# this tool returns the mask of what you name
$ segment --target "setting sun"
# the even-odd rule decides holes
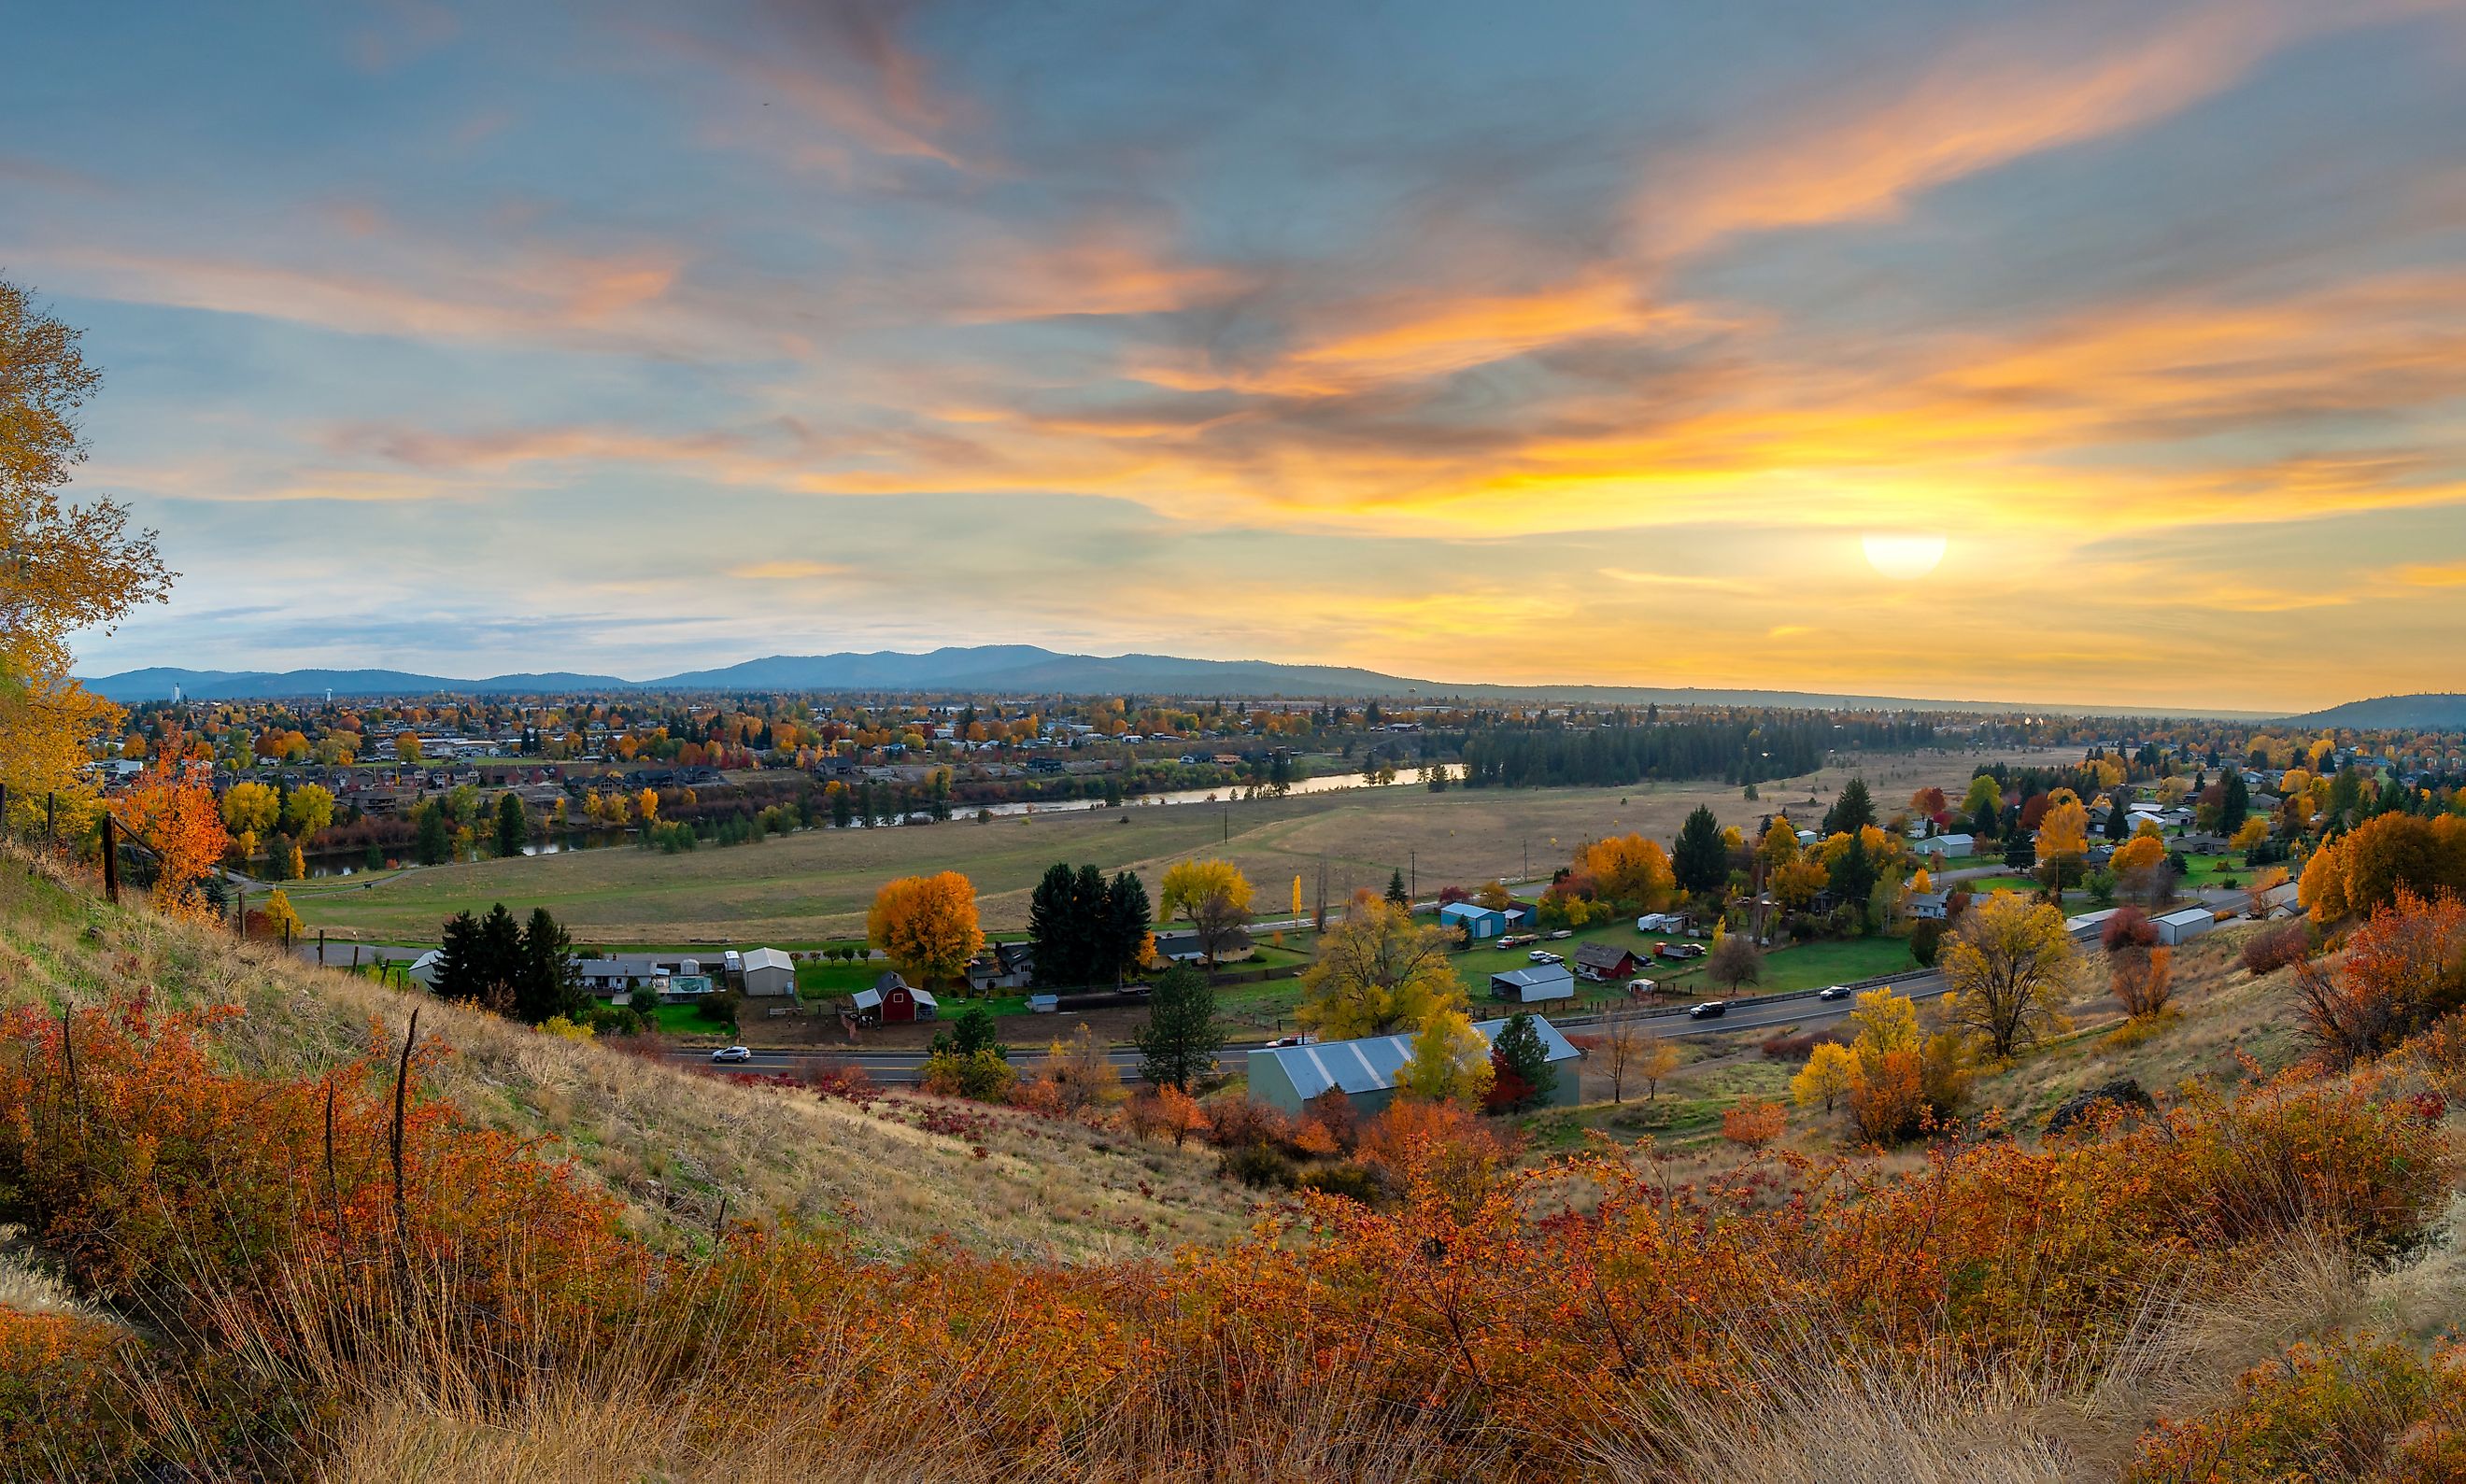
[[[1937,568],[1945,553],[1947,541],[1942,533],[1875,532],[1863,536],[1862,545],[1867,559],[1879,574],[1898,580],[1911,580],[1927,575]]]

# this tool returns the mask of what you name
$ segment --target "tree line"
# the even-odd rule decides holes
[[[1619,786],[1649,779],[1721,778],[1736,785],[1796,776],[1815,771],[1837,749],[1904,750],[1933,743],[1934,728],[1925,720],[1864,718],[1836,723],[1828,713],[1771,713],[1720,720],[1686,720],[1645,725],[1571,729],[1556,723],[1504,724],[1465,731],[1458,743],[1468,785],[1509,787]]]

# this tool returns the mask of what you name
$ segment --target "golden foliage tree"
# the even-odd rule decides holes
[[[22,821],[41,816],[47,794],[69,801],[71,819],[84,819],[94,795],[83,772],[86,738],[118,725],[121,710],[78,686],[68,636],[84,628],[107,631],[132,608],[167,597],[172,574],[163,568],[151,530],[130,530],[126,507],[105,498],[78,506],[63,502],[59,493],[86,454],[78,414],[100,385],[100,372],[83,362],[78,331],[34,306],[24,288],[0,280],[0,776],[12,816]]]
[[[1460,1009],[1444,1009],[1433,1014],[1413,1040],[1411,1055],[1397,1074],[1397,1085],[1403,1092],[1431,1100],[1477,1104],[1488,1091],[1494,1078],[1490,1043],[1472,1028],[1468,1016]]]
[[[221,801],[221,813],[226,828],[235,834],[262,835],[272,831],[280,819],[280,801],[276,790],[265,784],[250,780],[244,780],[234,784],[224,792]]]
[[[1252,886],[1232,863],[1218,859],[1182,861],[1167,868],[1160,881],[1157,910],[1162,919],[1179,918],[1190,923],[1210,963],[1244,942],[1251,912]]]
[[[2056,796],[2040,822],[2037,851],[2042,861],[2057,857],[2085,855],[2087,851],[2089,821],[2086,807],[2068,790],[2056,790]]]
[[[287,940],[304,934],[304,925],[283,891],[277,888],[270,892],[257,914],[260,916],[267,935]]]
[[[968,877],[953,870],[930,875],[896,878],[881,888],[867,914],[867,939],[904,972],[918,975],[924,984],[959,975],[982,947],[975,889]]]
[[[1417,924],[1405,910],[1377,897],[1357,902],[1346,917],[1322,934],[1315,957],[1302,975],[1304,1000],[1295,1016],[1302,1025],[1333,1040],[1389,1033],[1424,1026],[1435,1013],[1465,1008],[1463,983],[1447,958],[1446,931]]]
[[[2127,877],[2135,873],[2155,869],[2166,862],[2167,852],[2163,839],[2149,835],[2139,835],[2116,849],[2110,859],[2109,867],[2118,877]]]
[[[1951,988],[1941,1007],[1946,1022],[1975,1033],[1994,1057],[2009,1058],[2018,1048],[2065,1024],[2063,1007],[2074,986],[2075,959],[2062,914],[2055,907],[2001,891],[1964,914],[1958,929],[1945,940],[1938,962]]]
[[[1850,1089],[1858,1059],[1850,1047],[1833,1042],[1821,1042],[1812,1047],[1807,1061],[1790,1083],[1791,1097],[1801,1108],[1818,1108],[1828,1114]]]
[[[283,806],[283,823],[286,830],[298,840],[307,841],[331,824],[334,815],[335,800],[332,792],[322,785],[311,783],[294,789]]]
[[[1587,843],[1577,851],[1573,863],[1576,872],[1592,877],[1599,896],[1625,911],[1652,911],[1668,906],[1677,896],[1673,872],[1668,854],[1658,843],[1632,833]]]

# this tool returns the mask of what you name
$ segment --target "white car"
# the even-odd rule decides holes
[[[1564,961],[1560,955],[1544,950],[1536,949],[1528,954],[1528,960],[1535,964],[1558,964]]]
[[[710,1061],[714,1063],[739,1063],[750,1062],[751,1055],[750,1048],[742,1046],[733,1046],[712,1051]]]

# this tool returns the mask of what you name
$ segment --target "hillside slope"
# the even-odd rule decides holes
[[[1080,1260],[1160,1252],[1185,1242],[1220,1240],[1248,1225],[1240,1187],[1214,1178],[1213,1156],[1128,1144],[1061,1120],[906,1097],[864,1107],[679,1069],[598,1046],[564,1041],[482,1014],[300,963],[271,950],[236,944],[218,932],[109,908],[13,855],[0,860],[0,1005],[89,1003],[142,991],[157,1005],[234,1004],[245,1013],[217,1042],[254,1072],[316,1072],[359,1054],[374,1034],[396,1046],[415,1004],[422,1035],[452,1048],[430,1081],[483,1126],[557,1139],[588,1173],[619,1196],[643,1230],[668,1240],[709,1230],[723,1215],[842,1228],[869,1251],[897,1255],[939,1236],[983,1251]]]
[[[2326,728],[2350,728],[2362,730],[2416,730],[2439,731],[2466,731],[2466,693],[2423,693],[2372,698],[2349,702],[2294,719],[2300,723]]]

